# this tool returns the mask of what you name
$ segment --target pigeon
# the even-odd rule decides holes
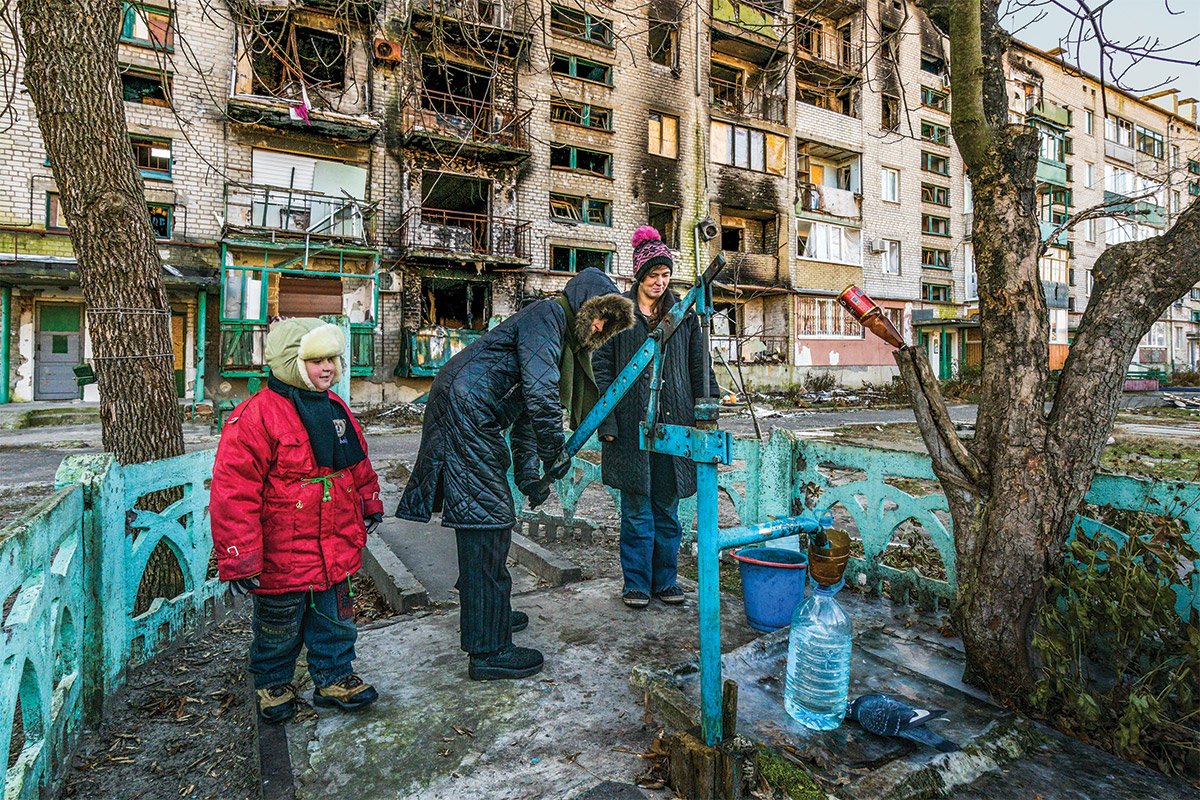
[[[849,713],[867,732],[882,736],[901,737],[936,748],[939,752],[952,752],[960,750],[959,746],[924,727],[925,723],[946,713],[943,709],[917,709],[898,699],[882,694],[868,694],[856,698],[850,706]]]

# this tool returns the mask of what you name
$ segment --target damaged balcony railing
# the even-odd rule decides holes
[[[800,208],[805,211],[827,214],[838,217],[860,219],[862,212],[862,196],[849,190],[806,182],[798,182]]]
[[[860,46],[837,36],[828,35],[824,30],[801,21],[797,23],[797,56],[801,59],[821,65],[834,67],[841,70],[858,70],[862,64],[862,52]]]
[[[334,197],[309,191],[254,184],[228,183],[226,189],[225,208],[226,224],[234,228],[282,232],[315,236],[365,241],[367,233],[364,216],[367,209],[363,201],[348,196]]]
[[[758,363],[763,364],[785,363],[787,359],[788,337],[782,336],[754,336],[712,335],[710,339],[710,348],[716,362],[752,364]],[[722,381],[719,374],[718,381]]]
[[[407,256],[424,252],[445,253],[460,256],[486,256],[501,260],[528,260],[530,252],[531,222],[482,214],[431,208],[412,208],[404,215],[400,230],[400,247]]]
[[[730,115],[767,121],[782,124],[786,124],[786,97],[768,93],[763,87],[751,88],[734,81],[710,77],[710,101],[712,106]]]
[[[511,27],[514,23],[515,11],[522,0],[412,0],[411,6],[412,10],[452,18],[465,23],[502,28]]]
[[[422,90],[410,99],[403,110],[402,127],[404,135],[420,132],[443,136],[459,141],[496,145],[521,150],[529,150],[527,129],[531,111],[520,112],[513,108],[489,101],[430,90]]]

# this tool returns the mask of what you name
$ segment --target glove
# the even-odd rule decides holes
[[[572,465],[572,460],[560,451],[559,455],[552,461],[543,463],[543,469],[546,477],[551,481],[555,481],[560,479],[566,475],[570,470]]]
[[[260,577],[257,575],[251,577],[236,579],[229,582],[231,589],[236,596],[247,595],[260,586]]]
[[[616,442],[616,436],[611,434],[604,434],[599,437],[602,442]]]
[[[384,515],[380,512],[377,513],[364,517],[364,523],[366,527],[366,533],[369,535],[374,533],[381,523]]]
[[[524,484],[518,487],[521,492],[528,500],[530,509],[535,509],[548,499],[550,492],[550,487],[548,483],[543,486],[539,481],[535,480]]]

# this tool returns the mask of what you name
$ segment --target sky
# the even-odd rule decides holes
[[[1111,0],[1103,13],[1104,29],[1108,38],[1129,44],[1138,36],[1159,37],[1163,45],[1176,44],[1188,36],[1200,32],[1200,0]],[[1069,31],[1070,15],[1048,2],[1040,9],[1013,9],[1018,5],[1029,5],[1032,0],[1006,0],[1009,11],[1003,22],[1009,30],[1016,30],[1018,38],[1044,50],[1064,46],[1073,54],[1074,46],[1060,45],[1060,39]],[[1180,99],[1188,97],[1200,98],[1200,66],[1144,61],[1134,66],[1122,80],[1123,87],[1136,94],[1146,94],[1163,81],[1180,90]],[[1099,73],[1098,50],[1094,44],[1084,44],[1079,67],[1092,74]],[[1172,57],[1200,62],[1200,38],[1171,52]],[[1115,66],[1118,71],[1129,64],[1128,58],[1118,55]],[[1031,25],[1039,10],[1046,13],[1045,18]],[[1073,7],[1078,0],[1058,0],[1064,5]],[[1100,6],[1104,0],[1087,0],[1090,6]]]

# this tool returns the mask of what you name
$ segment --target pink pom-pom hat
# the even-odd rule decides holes
[[[648,272],[655,267],[665,265],[673,271],[673,258],[670,250],[662,240],[659,231],[651,226],[640,226],[634,231],[631,242],[633,247],[633,263],[635,270],[635,282],[640,283]]]

